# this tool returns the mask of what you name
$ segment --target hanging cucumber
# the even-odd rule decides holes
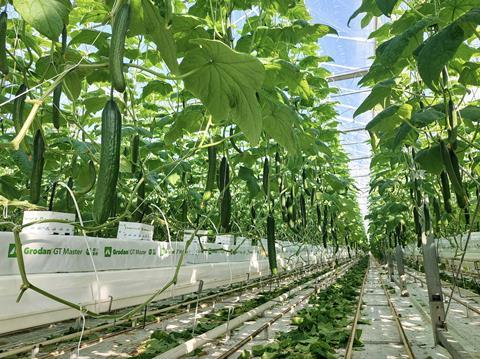
[[[458,207],[464,209],[467,205],[468,200],[467,197],[467,193],[462,182],[462,177],[460,172],[460,168],[458,158],[454,150],[453,149],[449,149],[450,161],[451,161],[454,174],[458,181],[461,187],[460,186],[460,191],[455,191]]]
[[[267,243],[268,257],[270,269],[272,275],[276,275],[278,271],[277,267],[277,263],[275,243],[275,220],[272,213],[269,213],[267,220]]]
[[[52,122],[57,131],[60,127],[60,103],[62,91],[62,82],[55,87],[53,93],[52,118]],[[62,58],[66,51],[67,42],[67,38],[66,25],[64,25],[63,28],[61,38],[61,52]]]
[[[130,5],[127,3],[123,4],[114,15],[112,25],[112,35],[109,56],[109,61],[112,83],[113,87],[120,92],[124,92],[126,87],[125,77],[123,71],[123,64],[125,44],[126,34],[129,26],[130,18]]]
[[[435,215],[435,222],[438,223],[441,221],[441,213],[439,201],[436,196],[432,198],[433,207]]]
[[[54,200],[56,192],[57,185],[57,181],[53,182],[49,201],[48,208],[49,211],[53,211],[54,204]]]
[[[229,165],[226,157],[223,155],[220,165],[218,181],[218,186],[221,193],[220,212],[220,225],[222,230],[226,233],[230,231],[231,209],[231,194],[229,186]]]
[[[459,169],[458,159],[454,151],[448,148],[444,141],[440,141],[440,146],[442,158],[443,163],[447,174],[449,179],[457,198],[457,202],[460,208],[464,208],[466,204],[466,196],[465,191],[463,186]]]
[[[208,169],[206,186],[205,191],[206,195],[208,192],[208,198],[210,198],[212,190],[213,191],[214,190],[216,173],[217,163],[217,151],[216,146],[212,146],[208,147]]]
[[[251,222],[252,226],[255,226],[256,223],[255,222],[257,216],[255,207],[252,205],[250,208]]]
[[[305,199],[303,193],[300,196],[300,203],[301,219],[301,223],[304,228],[306,227],[307,221],[306,208],[306,204]]]
[[[0,15],[0,71],[5,75],[7,75],[9,71],[7,59],[6,44],[7,29],[7,25],[8,17],[6,11],[3,11]]]
[[[186,199],[185,198],[182,202],[181,209],[180,217],[180,221],[184,223],[187,223],[188,217],[187,219],[188,211],[188,203]]]
[[[19,88],[15,94],[15,99],[13,103],[13,121],[17,135],[19,132],[23,125],[24,119],[24,112],[25,102],[27,94],[26,95],[27,88],[25,84],[21,84]]]
[[[93,218],[99,224],[105,223],[109,217],[112,205],[115,199],[116,190],[119,172],[120,151],[121,139],[121,114],[114,100],[110,99],[106,104],[103,110],[102,115],[101,141],[100,164],[97,185],[95,193],[93,212]]]
[[[320,205],[318,203],[316,206],[317,219],[317,223],[320,229],[322,217]]]
[[[138,162],[139,156],[139,146],[140,142],[138,134],[135,134],[132,139],[131,146],[131,174],[135,174]]]
[[[281,159],[279,152],[277,151],[275,154],[275,167],[276,175],[278,176],[280,175],[280,171]]]
[[[60,127],[60,102],[62,91],[62,85],[60,82],[60,84],[56,86],[53,92],[52,111],[52,122],[54,127],[58,130]]]
[[[307,177],[307,173],[305,168],[303,168],[302,171],[302,183],[304,190],[307,195],[310,195],[310,191],[308,187]]]
[[[33,164],[31,177],[30,188],[30,199],[31,203],[36,204],[39,202],[40,198],[42,178],[44,166],[44,157],[45,145],[44,141],[43,136],[40,130],[37,130],[34,137],[33,150]]]
[[[431,229],[431,220],[429,207],[425,204],[424,205],[424,218],[425,228],[425,232],[429,232]]]
[[[328,208],[325,204],[324,209],[323,216],[322,235],[322,240],[324,248],[327,248],[327,242],[328,234],[327,230],[328,222]]]
[[[262,178],[263,190],[265,194],[266,197],[269,197],[270,192],[269,179],[269,162],[268,157],[265,157],[263,168],[263,174]]]
[[[447,173],[443,170],[440,175],[441,181],[441,187],[444,204],[445,211],[448,213],[452,213],[452,208],[450,202],[451,195],[450,192],[450,187]]]
[[[231,210],[231,194],[230,189],[228,186],[224,191],[221,202],[220,217],[220,221],[221,229],[226,233],[230,232]]]
[[[290,195],[286,197],[288,198],[286,200],[287,212],[287,216],[288,224],[289,228],[293,230],[295,227],[294,207],[293,199],[292,195],[292,191],[290,191]]]
[[[225,188],[228,185],[229,181],[229,167],[227,159],[225,156],[223,156],[220,165],[218,181],[218,187],[221,193]]]

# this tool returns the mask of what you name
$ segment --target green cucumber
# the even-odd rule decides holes
[[[459,163],[458,158],[454,150],[450,148],[449,150],[450,160],[452,164],[453,172],[458,181],[460,185],[461,186],[459,192],[455,191],[457,201],[457,205],[462,209],[466,207],[468,202],[467,198],[467,194],[465,190],[464,186],[462,182],[462,177],[460,171]]]
[[[24,112],[25,102],[27,95],[27,88],[25,84],[21,84],[19,88],[15,94],[15,99],[13,103],[13,118],[12,118],[15,128],[17,134],[19,133],[23,125],[24,121]]]
[[[210,192],[214,190],[216,173],[217,163],[217,150],[216,146],[212,146],[208,147],[208,169],[206,186],[205,190],[206,192]]]
[[[51,188],[51,192],[49,201],[48,208],[49,211],[53,211],[54,205],[54,200],[56,192],[57,184],[59,182],[55,181],[54,181]]]
[[[227,159],[225,156],[223,156],[220,165],[218,181],[218,187],[221,192],[223,192],[226,186],[228,185],[229,181],[229,167]]]
[[[447,174],[454,191],[457,197],[457,201],[460,208],[464,208],[466,204],[466,196],[464,188],[462,182],[459,170],[458,159],[454,151],[448,148],[444,141],[440,141],[440,146],[442,158],[443,163]]]
[[[441,188],[444,204],[445,211],[448,213],[452,213],[452,208],[450,202],[451,195],[450,192],[450,187],[447,173],[443,170],[440,175],[441,183]]]
[[[321,209],[319,204],[318,203],[316,207],[317,211],[317,227],[319,232],[321,232],[322,228],[322,209]]]
[[[303,168],[302,171],[302,184],[305,191],[308,192],[307,174],[307,173],[305,168]]]
[[[439,201],[437,198],[438,197],[433,197],[432,202],[433,203],[433,207],[435,215],[435,219],[436,223],[439,223],[441,220],[441,213]]]
[[[31,177],[30,188],[30,199],[31,203],[36,204],[39,202],[40,198],[42,178],[44,166],[45,158],[44,160],[45,145],[44,141],[43,136],[40,130],[37,130],[34,137],[33,152],[33,164]]]
[[[109,56],[109,61],[112,83],[113,88],[120,92],[124,92],[126,88],[126,84],[123,69],[123,64],[125,45],[126,34],[129,26],[130,18],[130,5],[125,2],[114,15],[112,25],[112,35]]]
[[[93,218],[97,224],[102,224],[106,222],[110,215],[115,196],[119,173],[121,134],[122,120],[120,111],[114,100],[110,99],[106,104],[103,110],[102,115],[101,141],[100,164],[97,184],[95,194],[93,210]]]
[[[131,146],[131,174],[135,174],[139,158],[139,146],[140,142],[138,134],[135,134],[132,139]]]
[[[425,232],[429,232],[431,229],[431,222],[430,211],[429,207],[425,204],[424,205],[424,216]]]
[[[268,157],[265,157],[263,168],[263,174],[262,178],[263,190],[266,197],[268,197],[270,192],[269,179],[269,162]]]
[[[53,92],[52,109],[52,122],[54,127],[58,130],[60,127],[60,103],[63,85],[60,82],[55,88]]]
[[[9,69],[7,60],[6,43],[7,29],[7,25],[8,17],[6,11],[3,11],[0,15],[0,70],[4,75],[8,75]]]
[[[220,225],[223,232],[226,233],[230,232],[231,210],[231,201],[232,199],[230,189],[228,186],[224,191],[221,202],[220,217]]]
[[[250,211],[252,222],[253,225],[253,222],[256,218],[257,216],[255,207],[252,205],[250,208]]]
[[[187,217],[188,213],[188,203],[186,199],[185,198],[182,202],[181,209],[180,217],[180,221],[184,223],[187,223],[188,219]]]
[[[267,220],[267,245],[268,257],[270,269],[272,275],[276,275],[278,273],[276,253],[275,240],[275,220],[272,213],[269,213]]]
[[[307,223],[306,204],[305,199],[303,193],[300,196],[300,203],[301,219],[301,223],[304,228],[305,228]]]
[[[324,248],[327,248],[327,242],[328,234],[327,230],[328,222],[328,208],[325,204],[323,214],[322,234],[322,240]]]

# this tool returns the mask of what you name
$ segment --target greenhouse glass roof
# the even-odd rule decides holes
[[[353,11],[360,6],[361,0],[346,1],[342,0],[305,0],[314,22],[323,23],[334,27],[339,35],[328,35],[319,40],[321,54],[331,56],[335,62],[323,64],[333,75],[352,74],[366,70],[371,64],[370,57],[374,54],[375,42],[368,39],[368,34],[373,30],[374,24],[361,28],[359,18],[353,20],[348,27],[347,22]],[[341,141],[350,158],[350,169],[359,189],[359,201],[363,216],[367,214],[367,198],[369,187],[370,146],[368,142],[369,138],[368,132],[363,129],[372,117],[372,113],[368,112],[353,119],[353,114],[356,109],[369,93],[368,89],[357,86],[361,75],[348,79],[332,81],[332,85],[339,89],[339,93],[331,95],[331,99],[338,102],[337,106],[339,126],[341,132]]]

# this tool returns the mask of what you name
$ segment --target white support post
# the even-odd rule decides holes
[[[431,228],[431,223],[426,223],[426,221],[429,216],[425,216],[425,208],[428,208],[428,199],[425,199],[425,203],[424,208],[421,208],[419,212],[421,213],[423,221],[422,232],[423,262],[426,279],[432,327],[434,335],[434,340],[435,344],[440,344],[440,339],[438,335],[438,330],[442,329],[446,329],[445,314],[445,310],[443,300],[443,296],[438,264],[437,250],[435,244],[432,231],[430,230],[426,231],[425,228]]]
[[[397,270],[399,278],[399,284],[401,295],[401,296],[405,297],[409,296],[409,294],[406,285],[406,278],[404,266],[403,255],[403,250],[400,244],[398,244],[396,248],[396,254]]]

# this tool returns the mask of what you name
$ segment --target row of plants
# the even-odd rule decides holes
[[[156,330],[151,334],[150,338],[139,347],[134,358],[141,359],[150,359],[179,345],[191,339],[195,336],[200,335],[226,322],[230,319],[233,319],[259,306],[290,291],[291,289],[301,285],[331,270],[327,268],[304,277],[294,280],[283,285],[272,288],[268,291],[261,292],[253,298],[236,304],[227,306],[209,313],[198,319],[194,331],[192,326],[180,331],[172,331]],[[202,353],[202,349],[200,348],[191,353],[194,355],[198,355]]]
[[[9,230],[20,221],[24,209],[43,209],[72,212],[75,206],[66,186],[72,189],[84,220],[84,230],[97,235],[114,236],[118,220],[154,223],[158,229],[154,237],[159,240],[167,239],[166,226],[178,233],[185,228],[209,229],[215,233],[236,233],[255,238],[268,236],[273,272],[275,238],[351,248],[365,245],[366,239],[356,197],[357,191],[348,172],[348,158],[339,144],[334,105],[327,97],[337,90],[328,86],[329,72],[321,66],[332,58],[318,55],[318,39],[336,31],[328,25],[313,23],[303,0],[196,1],[148,0],[80,0],[73,3],[67,0],[1,0],[0,35],[1,90],[0,95],[0,205],[7,209],[0,229]]]
[[[464,274],[461,274],[458,279],[455,272],[455,277],[450,270],[447,270],[445,263],[439,263],[439,267],[440,271],[439,275],[441,280],[447,282],[456,286],[462,288],[469,290],[475,293],[480,294],[480,278],[477,274],[477,277]],[[424,271],[424,265],[417,260],[413,260],[407,259],[406,263],[409,267],[422,272]]]
[[[399,244],[403,246],[414,243],[421,247],[423,234],[437,238],[448,237],[471,230],[478,231],[479,175],[479,142],[480,101],[478,90],[480,83],[479,42],[480,7],[472,1],[446,1],[428,0],[403,2],[392,0],[378,1],[364,0],[352,17],[363,16],[361,22],[365,26],[375,20],[381,25],[369,35],[378,44],[370,71],[360,80],[360,85],[372,87],[371,92],[355,112],[355,116],[368,111],[375,111],[376,115],[365,127],[370,132],[373,151],[369,201],[369,233],[373,249],[379,254]],[[382,24],[381,18],[390,18]]]
[[[307,306],[296,313],[291,320],[291,325],[295,328],[277,336],[273,343],[253,346],[251,351],[245,351],[241,354],[243,358],[259,357],[263,359],[298,358],[337,358],[336,351],[340,348],[345,348],[350,335],[349,325],[351,324],[358,300],[359,289],[361,288],[368,264],[368,257],[364,257],[343,276],[327,288],[309,298]],[[361,329],[355,335],[354,346],[361,346]]]

